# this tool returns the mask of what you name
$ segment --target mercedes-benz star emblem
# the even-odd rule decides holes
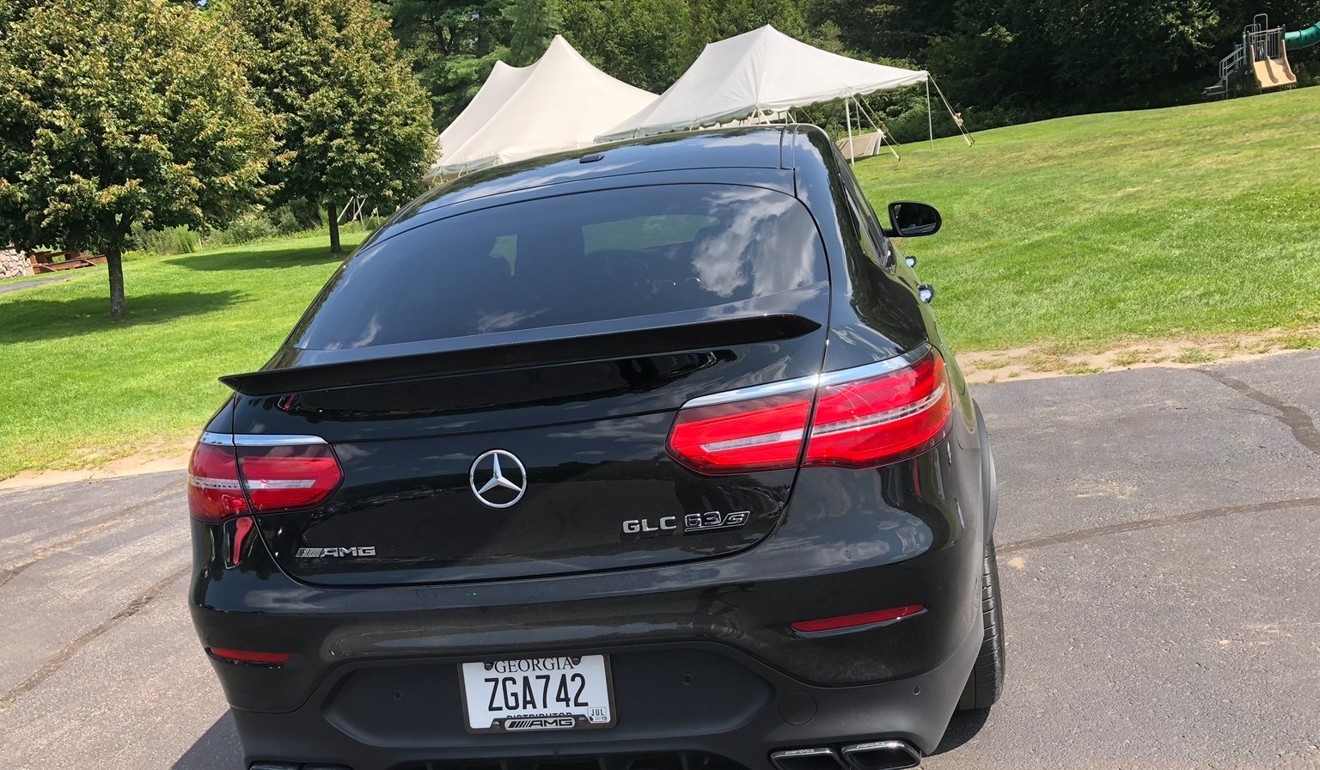
[[[526,491],[527,483],[526,471],[521,461],[513,454],[505,450],[495,449],[486,452],[477,457],[470,468],[470,488],[478,500],[487,506],[499,509],[511,507],[521,499]]]

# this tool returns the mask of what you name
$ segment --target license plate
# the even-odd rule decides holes
[[[474,733],[492,733],[613,727],[615,723],[611,678],[607,657],[602,655],[566,656],[462,663],[461,670],[467,731]]]

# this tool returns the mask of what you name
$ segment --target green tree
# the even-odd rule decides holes
[[[808,0],[702,0],[691,4],[690,19],[691,29],[685,58],[690,62],[696,59],[708,43],[725,39],[770,24],[783,33],[802,40],[809,38],[806,16]]]
[[[689,58],[691,26],[689,15],[691,6],[686,0],[587,0],[568,3],[565,9],[564,35],[584,56],[610,75],[641,88],[658,93],[672,85],[691,62]]]
[[[554,35],[561,30],[563,22],[560,0],[513,0],[504,12],[511,22],[508,63],[514,66],[525,66],[534,62],[544,53]]]
[[[436,130],[443,129],[457,117],[475,95],[497,61],[508,56],[509,20],[504,11],[508,0],[390,0],[384,10],[402,50],[411,62],[419,80],[430,95]]]
[[[369,0],[225,0],[219,11],[239,39],[248,75],[276,124],[277,155],[268,177],[275,189],[274,201],[314,200],[328,212],[332,252],[341,252],[337,219],[340,207],[353,196],[363,196],[373,205],[396,205],[417,192],[420,181],[434,157],[434,135],[427,95],[399,54],[387,22],[374,16]]]
[[[250,204],[272,147],[269,126],[222,36],[205,15],[158,0],[53,0],[37,5],[0,0],[0,240],[28,249],[45,246],[102,253],[107,257],[112,317],[123,317],[125,307],[122,258],[133,224],[147,228],[222,226]]]

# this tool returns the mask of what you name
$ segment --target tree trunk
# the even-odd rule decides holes
[[[327,203],[331,249],[331,253],[342,253],[338,221],[337,220],[339,212],[336,203],[332,201]]]
[[[118,247],[105,250],[106,255],[110,289],[110,312],[113,319],[123,319],[125,312],[125,298],[122,265],[122,251]]]

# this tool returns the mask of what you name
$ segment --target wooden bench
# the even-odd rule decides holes
[[[92,257],[83,252],[67,251],[63,252],[45,251],[35,251],[30,254],[30,261],[34,274],[52,273],[66,270],[97,266],[106,263],[106,256]],[[58,257],[63,257],[63,261],[57,262],[53,260]]]

